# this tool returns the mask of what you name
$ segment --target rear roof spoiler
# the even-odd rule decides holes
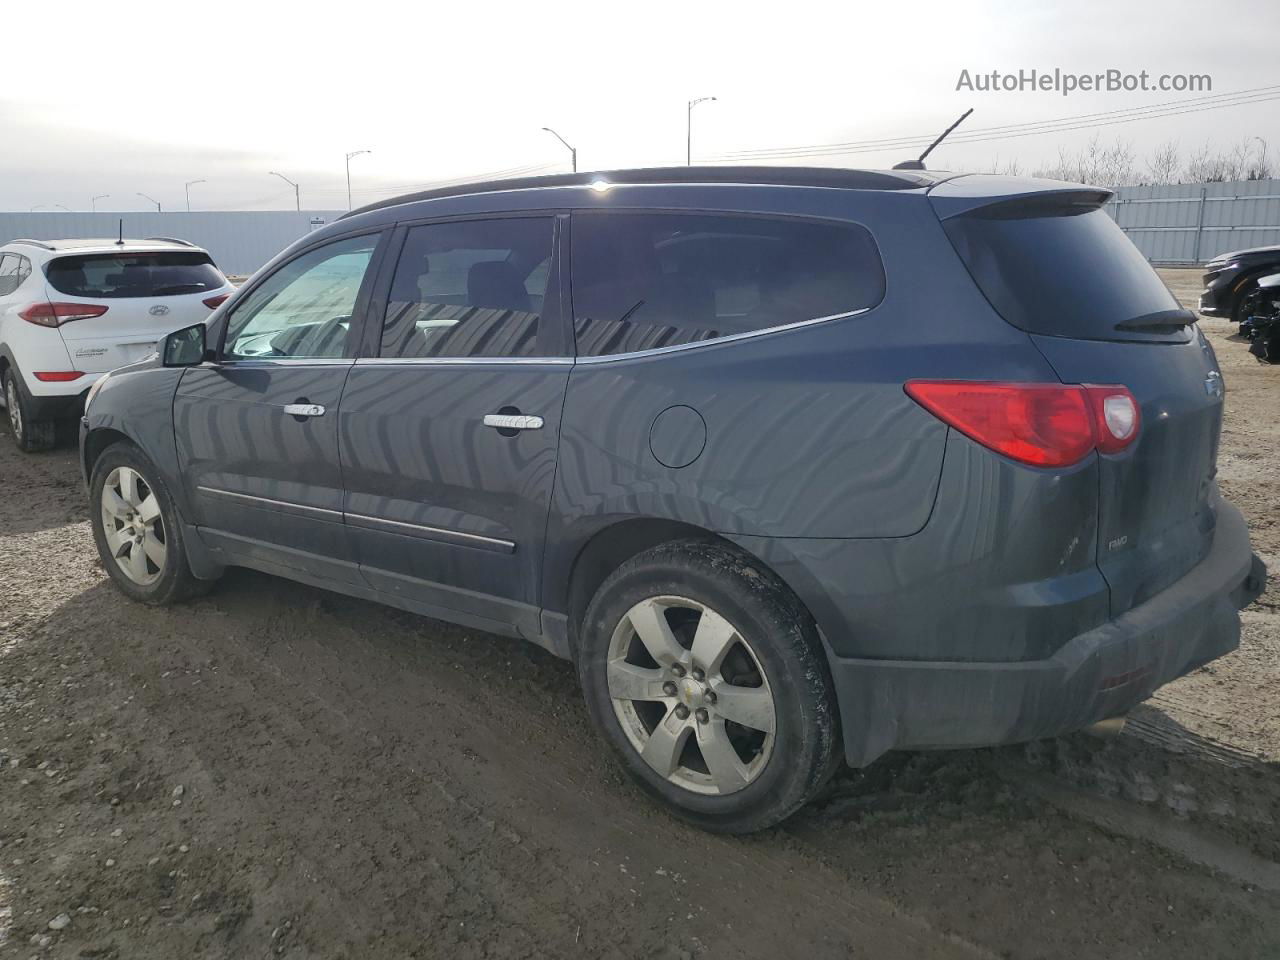
[[[940,220],[984,209],[988,215],[1026,216],[1037,208],[1065,210],[1071,208],[1086,210],[1101,207],[1113,197],[1113,191],[1104,188],[1062,181],[993,175],[961,175],[934,185],[927,193]]]

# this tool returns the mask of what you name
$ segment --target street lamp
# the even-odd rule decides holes
[[[714,101],[718,98],[713,97],[702,97],[690,100],[687,104],[687,165],[691,165],[691,117],[693,108],[700,103],[710,101]]]
[[[352,209],[351,192],[350,167],[350,160],[359,155],[371,153],[371,150],[358,150],[346,154],[346,170],[347,182],[348,204],[348,209]]]
[[[542,130],[551,134],[557,139],[570,151],[572,168],[573,172],[577,173],[577,154],[576,149],[572,146],[552,128],[547,127],[543,127]]]
[[[162,212],[162,210],[160,202],[149,196],[141,192],[137,192],[136,195],[145,199],[156,205],[157,212]]]
[[[109,197],[111,195],[107,195],[96,195],[91,198],[91,211],[96,213],[96,201],[99,199],[104,199]]]
[[[45,204],[38,204],[31,207],[29,212],[36,212],[40,207],[49,206],[57,207],[67,212],[71,212],[67,207],[59,203],[55,203],[51,205]]]
[[[190,181],[185,183],[186,204],[187,212],[191,212],[189,190],[190,186],[207,182],[207,180],[201,179]]]
[[[269,171],[269,175],[273,175],[278,177],[291,185],[294,189],[295,193],[296,208],[300,213],[300,193],[298,184],[282,174],[274,171]],[[350,156],[348,156],[348,190],[349,188],[349,162]]]

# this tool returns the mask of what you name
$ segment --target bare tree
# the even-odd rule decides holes
[[[1121,186],[1136,182],[1134,153],[1127,143],[1117,140],[1110,146],[1104,146],[1099,136],[1095,135],[1086,146],[1073,154],[1064,147],[1059,147],[1057,162],[1050,167],[1038,169],[1033,174],[1037,176],[1107,186]]]
[[[1148,178],[1152,184],[1172,184],[1178,182],[1181,165],[1180,149],[1177,142],[1172,140],[1166,142],[1155,151],[1147,161]]]

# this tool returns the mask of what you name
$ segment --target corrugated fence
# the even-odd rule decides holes
[[[1121,187],[1106,209],[1150,261],[1168,264],[1199,264],[1230,250],[1280,243],[1280,180]],[[230,211],[153,213],[0,212],[0,243],[20,237],[44,240],[75,237],[115,237],[122,218],[126,237],[136,238],[159,236],[182,238],[207,249],[227,274],[250,274],[291,242],[313,229],[313,220],[332,222],[342,211]]]
[[[1202,264],[1222,253],[1250,247],[1280,244],[1280,179],[1193,184],[1121,187],[1106,208],[1129,237],[1151,262],[1167,264]]]
[[[0,212],[0,244],[18,238],[49,240],[69,238],[117,237],[121,219],[126,238],[168,237],[186,240],[208,250],[224,273],[246,275],[256,270],[282,249],[323,222],[333,222],[343,211],[228,211],[155,213]]]

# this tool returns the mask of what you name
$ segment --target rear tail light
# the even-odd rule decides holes
[[[30,323],[46,327],[58,327],[67,322],[101,316],[108,311],[108,307],[104,305],[44,301],[31,304],[19,311],[19,316]]]
[[[231,294],[220,294],[203,300],[204,305],[211,309],[215,309],[228,299]]]
[[[1097,438],[1097,448],[1104,453],[1116,453],[1130,445],[1136,437],[1140,424],[1140,411],[1135,399],[1127,389],[1121,386],[1106,386],[1086,385],[1084,388],[1089,397],[1095,417],[1095,427]]]
[[[85,375],[82,371],[54,371],[52,372],[35,372],[34,375],[37,380],[45,382],[67,382],[75,380]]]
[[[981,444],[1016,461],[1040,467],[1060,467],[1077,463],[1094,450],[1115,454],[1135,441],[1139,427],[1138,405],[1125,386],[1111,386],[916,380],[905,384],[907,394],[940,419]]]

